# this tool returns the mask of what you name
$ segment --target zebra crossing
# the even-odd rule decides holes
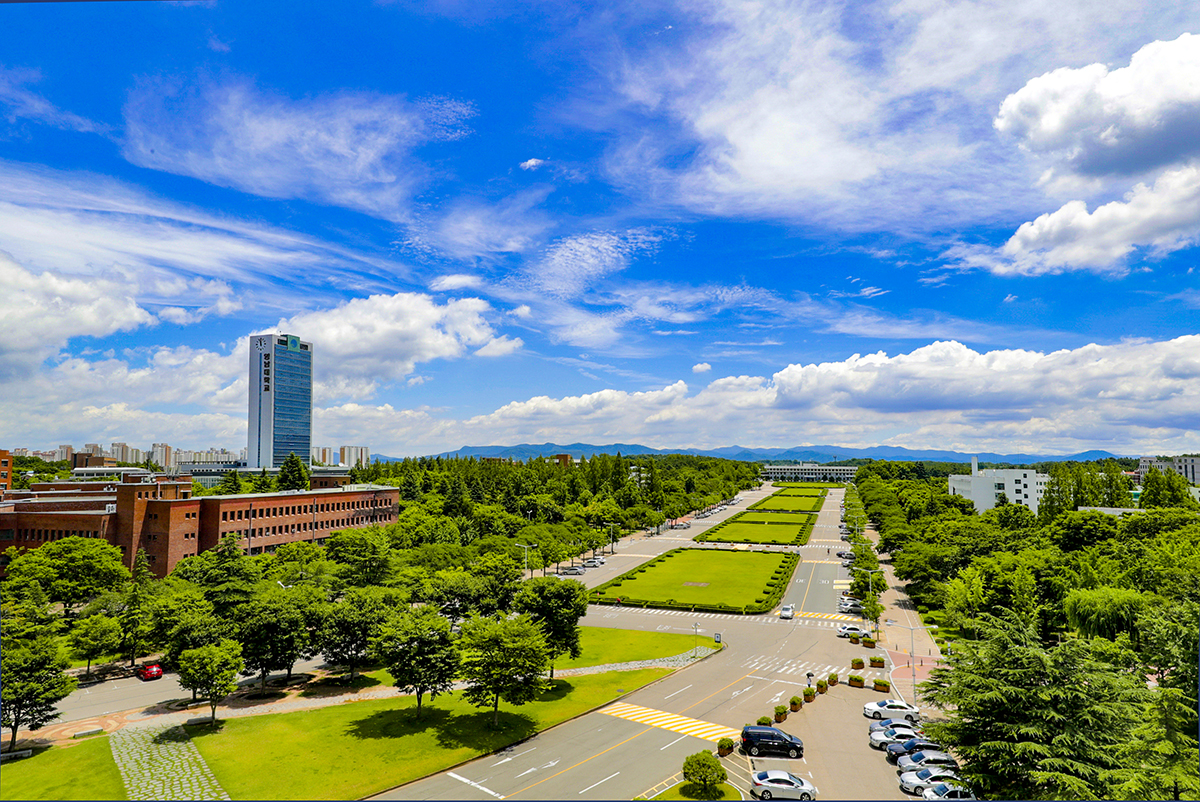
[[[740,739],[741,731],[713,723],[622,702],[615,702],[599,712],[620,718],[715,742],[723,738]]]
[[[816,678],[824,678],[833,673],[843,677],[850,672],[870,680],[876,677],[883,678],[887,676],[887,668],[873,669],[866,667],[859,669],[850,669],[848,665],[836,665],[793,659],[788,659],[771,655],[757,655],[746,659],[741,666],[753,674],[770,675],[789,675],[804,679],[810,671]]]
[[[757,616],[675,610],[656,608],[597,606],[590,606],[590,610],[593,614],[616,613],[614,612],[671,616],[683,616],[692,619],[711,619],[763,623],[784,622],[774,614]],[[827,613],[795,611],[796,619],[810,619],[800,623],[826,624],[834,628],[844,622],[860,622],[861,617],[835,613]]]

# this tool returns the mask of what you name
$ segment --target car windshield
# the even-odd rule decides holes
[[[940,797],[945,796],[949,789],[946,783],[941,783],[933,787],[933,792]]]
[[[927,780],[933,773],[932,769],[927,768],[917,772],[917,777],[922,780]]]

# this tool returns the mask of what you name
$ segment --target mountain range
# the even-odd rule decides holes
[[[969,463],[972,456],[978,457],[980,462],[1022,464],[1059,461],[1085,461],[1111,458],[1119,456],[1106,451],[1092,450],[1070,455],[973,453],[931,449],[911,449],[893,446],[876,446],[861,448],[822,445],[798,446],[787,448],[755,448],[732,446],[704,449],[689,448],[677,449],[657,449],[638,444],[622,443],[599,445],[580,443],[565,444],[545,443],[536,444],[469,446],[428,456],[455,457],[497,457],[524,461],[531,458],[566,453],[576,458],[619,453],[625,456],[680,453],[745,461],[776,461],[825,463],[854,458],[884,459],[906,461],[922,460]],[[385,462],[397,461],[403,458],[372,454],[372,458]]]

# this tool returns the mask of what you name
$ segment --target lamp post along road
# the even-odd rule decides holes
[[[535,549],[538,548],[538,544],[527,545],[519,543],[514,543],[514,545],[522,548],[524,557],[525,569],[527,575],[529,571],[528,562],[528,555],[531,548]]]
[[[856,571],[868,574],[868,586],[870,594],[875,594],[873,581],[870,577],[871,574],[877,573],[881,575],[884,573],[883,569],[867,569],[851,567],[850,571]],[[878,619],[876,619],[876,635],[878,636],[879,632]],[[879,604],[878,599],[876,599],[876,603]]]
[[[909,660],[910,664],[913,693],[913,698],[912,703],[917,705],[917,693],[915,677],[915,643],[914,636],[915,630],[919,628],[926,629],[936,632],[938,629],[938,625],[924,625],[916,627],[903,624],[888,618],[885,623],[891,626],[899,626],[910,630],[910,643]]]

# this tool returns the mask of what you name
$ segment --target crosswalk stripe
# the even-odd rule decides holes
[[[614,703],[599,711],[613,716],[712,741],[717,741],[724,737],[734,738],[740,736],[740,731],[725,726],[626,703]]]

